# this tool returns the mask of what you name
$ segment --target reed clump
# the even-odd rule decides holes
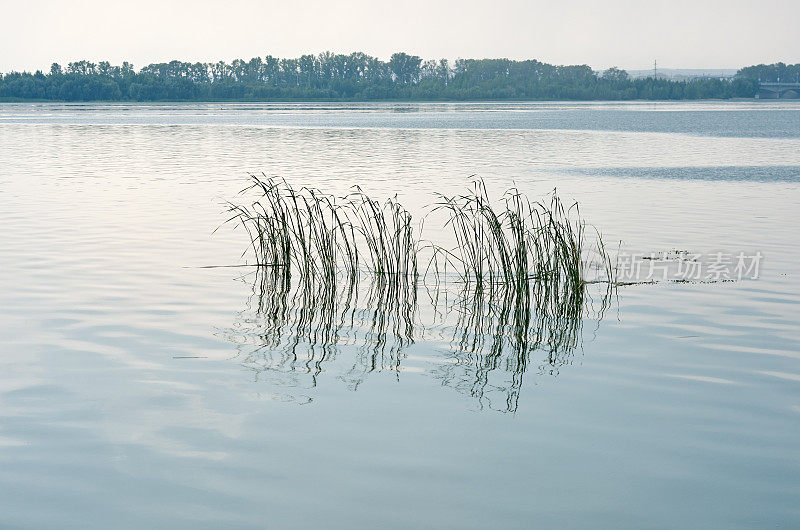
[[[230,220],[237,220],[248,232],[257,266],[275,268],[289,281],[293,275],[298,275],[302,281],[315,281],[333,285],[342,276],[349,282],[357,282],[359,272],[366,272],[393,279],[386,282],[389,287],[415,281],[417,276],[417,244],[412,223],[412,216],[393,198],[381,204],[357,188],[347,196],[338,198],[309,187],[295,188],[284,180],[258,175],[251,175],[252,184],[243,190],[243,194],[256,192],[256,198],[248,204],[229,204]]]
[[[238,221],[248,232],[257,266],[276,268],[288,280],[296,274],[304,281],[320,281],[330,285],[341,278],[356,283],[361,272],[385,278],[383,285],[388,289],[405,287],[419,279],[419,255],[427,249],[430,257],[425,275],[432,275],[437,282],[450,270],[470,289],[511,291],[515,298],[525,298],[532,284],[546,292],[577,293],[587,283],[586,272],[591,267],[604,269],[611,282],[611,263],[598,233],[593,262],[586,259],[586,226],[575,203],[567,208],[554,192],[548,201],[532,201],[515,188],[508,190],[496,204],[491,201],[483,181],[477,179],[467,193],[455,196],[437,195],[438,200],[429,210],[447,213],[446,225],[452,229],[456,244],[451,249],[431,241],[422,246],[421,234],[414,228],[412,216],[394,197],[381,203],[357,188],[345,197],[337,197],[309,187],[295,188],[284,180],[251,174],[252,183],[242,193],[256,192],[255,198],[247,204],[229,204],[230,221]]]
[[[581,219],[577,202],[567,208],[554,191],[548,200],[532,201],[516,188],[508,189],[497,203],[492,203],[483,180],[476,180],[469,191],[463,195],[451,196],[439,195],[433,211],[444,210],[448,215],[447,225],[451,228],[456,244],[452,249],[437,248],[435,259],[454,265],[464,282],[473,289],[511,291],[514,297],[526,297],[532,284],[545,290],[577,293],[587,281],[586,273],[591,269],[602,268],[607,274],[611,274],[611,262],[599,235],[593,248],[593,259],[588,259],[586,223]]]

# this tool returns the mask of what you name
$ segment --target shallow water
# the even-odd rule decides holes
[[[796,527],[800,522],[800,303],[797,222],[800,193],[800,103],[706,102],[609,104],[147,105],[0,105],[0,448],[0,527],[74,527],[454,526],[465,527]],[[395,195],[417,214],[439,193],[461,191],[477,173],[496,194],[514,184],[533,197],[556,189],[563,198],[579,200],[583,217],[600,229],[607,244],[624,253],[657,253],[680,249],[708,257],[718,252],[764,256],[758,279],[716,283],[659,283],[621,287],[603,316],[586,314],[579,346],[552,363],[542,349],[524,369],[501,365],[483,386],[475,384],[485,357],[460,354],[452,323],[437,322],[423,295],[413,343],[374,357],[362,321],[325,356],[305,342],[287,363],[284,342],[294,337],[291,326],[270,344],[255,303],[252,276],[246,269],[199,267],[245,263],[246,234],[222,224],[224,204],[246,185],[247,172],[262,172],[341,194],[355,183],[379,198]]]

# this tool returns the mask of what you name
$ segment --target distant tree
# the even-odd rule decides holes
[[[307,54],[302,56],[298,60],[298,68],[302,84],[307,87],[310,87],[315,85],[317,81],[317,61],[314,55]]]
[[[409,55],[403,52],[399,52],[392,55],[389,62],[389,67],[396,80],[402,84],[412,83],[418,80],[422,61],[421,57]]]
[[[629,77],[627,71],[618,68],[615,66],[606,70],[603,74],[603,79],[616,83],[623,83],[628,81]]]
[[[280,60],[270,55],[267,55],[264,60],[264,64],[263,68],[264,70],[265,80],[273,85],[275,85],[279,72]]]
[[[97,72],[99,75],[108,76],[112,73],[112,67],[108,61],[100,61],[97,65]]]

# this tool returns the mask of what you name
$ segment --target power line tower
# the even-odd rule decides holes
[[[653,68],[654,76],[653,74],[654,79],[657,79],[657,60],[654,60],[654,70]]]

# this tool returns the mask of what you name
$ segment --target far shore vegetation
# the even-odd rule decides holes
[[[504,100],[665,100],[751,98],[757,93],[759,81],[797,81],[800,77],[800,64],[788,65],[781,63],[745,67],[730,79],[707,77],[676,81],[659,77],[631,78],[626,71],[616,68],[598,72],[586,65],[557,66],[533,60],[484,59],[428,60],[404,53],[394,53],[388,62],[357,51],[348,55],[325,52],[318,55],[304,55],[295,59],[281,59],[269,56],[231,62],[199,63],[175,61],[147,65],[137,71],[128,61],[116,67],[108,62],[76,61],[64,66],[54,63],[48,71],[0,73],[0,101],[375,101],[386,100],[447,101]]]

